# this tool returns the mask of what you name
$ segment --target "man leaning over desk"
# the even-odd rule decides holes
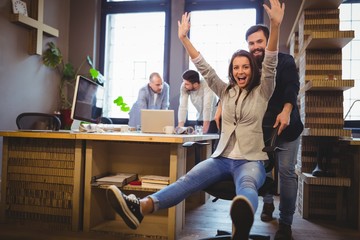
[[[129,127],[136,128],[141,125],[141,118],[140,109],[162,109],[167,110],[170,104],[169,99],[169,85],[165,82],[163,80],[159,73],[155,72],[150,74],[149,83],[144,86],[140,88],[137,100],[132,107],[129,113],[129,124],[128,122]]]
[[[190,99],[197,111],[197,120],[196,125],[203,125],[203,133],[217,133],[218,131],[214,118],[216,109],[216,103],[217,101],[216,96],[213,92],[208,86],[205,80],[201,79],[199,73],[193,70],[187,70],[182,74],[183,82],[180,88],[180,103],[178,113],[178,127],[184,127],[188,111],[188,99]]]

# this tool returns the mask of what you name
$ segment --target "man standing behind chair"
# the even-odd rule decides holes
[[[291,227],[296,206],[297,192],[297,176],[295,172],[295,168],[300,141],[300,135],[303,130],[303,124],[301,121],[299,111],[297,104],[297,98],[300,84],[297,69],[293,58],[290,54],[279,53],[276,78],[276,86],[273,95],[269,101],[267,110],[264,116],[263,123],[263,127],[275,127],[280,124],[278,133],[279,135],[277,146],[286,149],[286,151],[281,151],[276,154],[277,161],[279,165],[280,187],[280,200],[279,209],[280,213],[279,224],[279,228],[275,236],[274,240],[288,240],[292,239]],[[269,30],[267,26],[259,24],[249,28],[246,33],[246,38],[249,50],[256,58],[260,67],[264,57],[265,49],[269,36]],[[264,205],[261,216],[261,221],[271,221],[274,209],[273,198],[272,194],[264,197]]]
[[[140,109],[162,109],[167,110],[170,104],[169,101],[169,85],[165,82],[164,82],[159,73],[155,72],[150,74],[149,83],[142,87],[139,91],[137,100],[132,107],[129,113],[129,121],[128,126],[136,128],[141,125],[141,120]]]
[[[183,82],[180,88],[180,102],[178,112],[178,127],[184,127],[187,116],[188,110],[188,99],[190,99],[197,111],[197,121],[196,125],[203,125],[203,133],[217,133],[216,123],[214,119],[216,108],[216,96],[203,79],[200,79],[200,76],[198,72],[193,70],[187,70],[182,74]]]

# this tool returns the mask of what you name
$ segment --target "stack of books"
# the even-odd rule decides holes
[[[115,185],[118,187],[122,187],[133,181],[137,180],[138,176],[136,173],[117,173],[115,174],[108,174],[105,176],[100,176],[97,178],[95,177],[92,182],[93,187],[94,186],[107,185]]]
[[[144,188],[159,189],[161,189],[167,186],[170,182],[170,178],[166,176],[152,175],[145,175],[140,177],[141,182],[141,186]]]

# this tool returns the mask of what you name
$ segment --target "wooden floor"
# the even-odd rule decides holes
[[[216,229],[231,231],[231,220],[229,214],[229,212],[231,201],[219,200],[214,203],[209,201],[204,205],[187,213],[186,222],[186,226],[179,239],[184,240],[192,240],[216,235]],[[315,221],[314,220],[310,221],[304,219],[296,212],[292,226],[293,234],[293,238],[296,240],[360,240],[360,231],[344,227],[345,226],[340,227],[335,222]],[[275,197],[275,203],[276,209],[273,216],[276,218],[273,221],[265,223],[260,220],[260,213],[262,209],[262,198],[259,198],[259,206],[255,216],[255,221],[251,233],[257,234],[268,235],[273,239],[278,227],[278,223],[277,220],[279,216],[278,205],[278,197]]]
[[[216,229],[231,231],[231,221],[229,215],[230,201],[219,200],[214,203],[209,200],[206,204],[187,212],[186,217],[186,223],[184,229],[179,236],[178,240],[194,240],[202,238],[216,235]],[[304,220],[297,212],[292,226],[294,240],[360,240],[360,231],[344,227],[337,226],[335,222],[313,221]],[[121,239],[121,238],[108,234],[107,235],[94,233],[84,233],[78,232],[74,233],[62,232],[61,233],[41,231],[24,231],[13,227],[8,224],[0,224],[0,239],[3,240],[83,240],[106,240]],[[255,217],[255,222],[251,233],[270,235],[272,240],[277,228],[278,223],[276,219],[268,223],[264,223],[260,221],[259,217],[262,206],[262,199],[259,203],[259,207]],[[150,239],[148,238],[138,238],[130,237],[125,240]],[[278,210],[275,210],[274,215],[278,219]],[[276,198],[276,207],[278,204],[278,198]]]

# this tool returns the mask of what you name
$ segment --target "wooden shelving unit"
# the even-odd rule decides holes
[[[342,157],[339,145],[339,138],[351,136],[351,131],[343,129],[344,125],[343,114],[343,91],[349,89],[354,86],[354,80],[342,80],[342,48],[348,44],[354,37],[354,31],[339,31],[339,5],[343,2],[339,0],[303,0],[287,43],[291,53],[294,57],[299,70],[300,84],[301,88],[299,94],[300,112],[305,128],[302,136],[296,169],[299,177],[298,202],[298,209],[304,218],[319,217],[332,218],[338,221],[346,221],[348,217],[344,213],[344,197],[351,185],[351,175],[346,163],[340,161]],[[315,169],[321,170],[317,178],[312,174]]]
[[[137,173],[139,175],[149,174],[166,176],[170,175],[170,162],[169,158],[173,145],[169,144],[125,142],[114,142],[92,141],[87,143],[88,150],[86,155],[87,163],[87,167],[85,179],[89,179],[90,176],[97,176],[107,172],[120,172],[124,171]],[[169,210],[163,210],[147,217],[136,231],[129,229],[115,212],[111,208],[106,199],[105,189],[101,187],[91,187],[85,184],[85,198],[90,201],[85,201],[84,208],[84,231],[92,231],[109,232],[120,236],[133,235],[161,238],[174,238],[169,235],[174,224],[174,219],[170,220],[175,211],[180,211],[182,204],[177,207],[170,208]],[[127,194],[134,193],[139,197],[143,197],[152,193],[157,190],[151,189],[145,189],[140,186],[133,186],[125,185],[122,189]],[[147,153],[146,162],[143,157],[145,151]]]
[[[313,32],[309,35],[305,44],[304,45],[304,49],[319,49],[323,48],[328,49],[335,49],[342,48],[348,44],[354,37],[354,31],[346,31],[340,32],[334,32],[335,34],[330,35],[326,36],[322,36],[323,32]]]
[[[336,80],[315,80],[311,81],[311,80],[306,82],[305,86],[301,89],[300,90],[300,94],[304,94],[307,91],[332,91],[330,90],[344,91],[354,87],[354,80],[344,80],[340,81]]]

